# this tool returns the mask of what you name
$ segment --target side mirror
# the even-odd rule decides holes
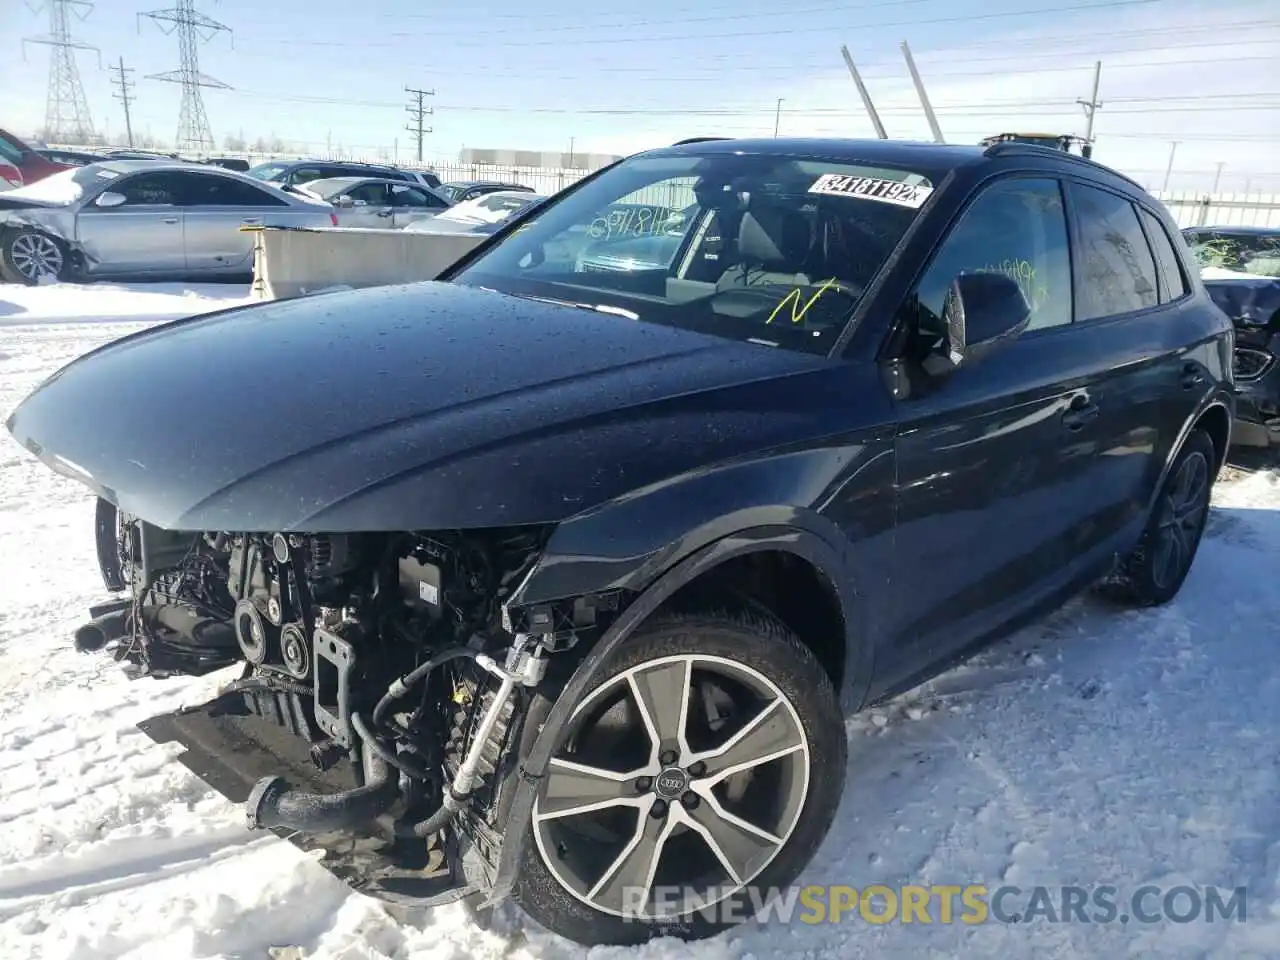
[[[110,208],[117,207],[124,204],[127,199],[124,195],[110,191],[106,191],[98,196],[94,202],[97,207]]]
[[[1003,344],[1019,336],[1029,324],[1031,308],[1016,281],[1002,273],[981,272],[977,273],[962,273],[953,280],[943,307],[943,319],[946,331],[943,343],[925,361],[925,370],[931,374],[942,375],[981,359]]]
[[[336,207],[342,209],[347,209],[352,208],[355,204],[353,198],[348,195],[342,195],[334,199],[333,204]]]

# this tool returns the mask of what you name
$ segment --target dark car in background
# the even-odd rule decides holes
[[[72,151],[53,148],[38,148],[37,152],[46,159],[65,167],[82,166],[94,163],[102,162],[108,158],[105,154],[101,154],[78,151]]]
[[[0,158],[17,168],[25,185],[30,185],[50,175],[69,168],[70,164],[65,164],[49,159],[37,149],[8,131],[0,128]]]
[[[138,675],[239,671],[216,699],[143,721],[149,737],[182,746],[181,763],[244,808],[249,825],[287,837],[364,894],[430,905],[473,894],[483,909],[512,896],[541,926],[585,945],[706,936],[740,922],[799,876],[825,840],[850,774],[846,716],[916,684],[1100,581],[1114,601],[1148,607],[1172,601],[1192,568],[1231,431],[1231,323],[1207,296],[1170,214],[1137,183],[1078,155],[1017,143],[976,146],[779,138],[690,143],[633,155],[516,215],[432,281],[235,307],[134,333],[70,362],[19,404],[6,425],[22,447],[100,496],[94,528],[104,583],[118,594],[75,633],[78,649],[106,651]],[[660,245],[608,270],[582,269],[584,249],[610,241]],[[681,215],[658,219],[629,215],[637,196]],[[27,560],[61,571],[59,555]]]
[[[437,191],[452,203],[461,203],[489,193],[502,191],[535,192],[532,188],[519,184],[498,181],[476,180],[446,182],[437,187]]]
[[[352,161],[279,160],[261,163],[250,168],[247,172],[248,176],[289,189],[314,180],[353,177],[392,179],[421,184],[423,180],[413,173],[393,166]]]
[[[201,161],[206,164],[216,166],[237,172],[246,173],[250,170],[251,166],[247,159],[237,157],[210,157]]]
[[[1249,226],[1209,226],[1187,228],[1181,231],[1200,268],[1203,283],[1213,301],[1232,319],[1236,332],[1234,374],[1238,392],[1237,419],[1233,440],[1241,446],[1268,447],[1280,444],[1280,228]]]

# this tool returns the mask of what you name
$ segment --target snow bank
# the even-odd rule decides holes
[[[38,286],[0,284],[0,326],[7,326],[48,323],[89,322],[123,318],[172,319],[251,302],[247,285],[207,283],[199,284],[80,284],[58,283]]]

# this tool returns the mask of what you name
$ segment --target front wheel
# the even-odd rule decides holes
[[[843,789],[847,743],[835,688],[813,654],[783,624],[764,613],[745,612],[666,616],[642,628],[606,661],[598,683],[575,709],[540,787],[514,896],[527,913],[550,930],[584,945],[641,943],[659,934],[694,939],[712,935],[755,913],[773,892],[790,884],[810,860],[831,826]]]
[[[69,271],[69,259],[67,247],[59,240],[35,229],[25,228],[7,234],[4,238],[2,253],[4,271],[8,279],[30,285],[38,284],[43,280],[59,281],[66,279]]]

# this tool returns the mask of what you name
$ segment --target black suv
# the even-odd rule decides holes
[[[108,588],[128,591],[75,633],[79,649],[108,649],[133,672],[164,676],[240,666],[240,675],[213,702],[143,722],[152,738],[184,744],[183,762],[245,809],[250,824],[328,851],[322,863],[367,894],[433,904],[469,894],[491,903],[511,895],[542,924],[583,944],[710,935],[798,876],[825,837],[846,784],[845,716],[930,676],[956,657],[1095,584],[1118,601],[1151,606],[1174,598],[1192,566],[1230,436],[1232,324],[1208,299],[1183,241],[1162,206],[1129,179],[1082,157],[1013,142],[987,147],[771,139],[688,143],[627,158],[515,217],[435,281],[233,308],[132,335],[73,361],[20,404],[7,426],[28,451],[99,494],[98,556]],[[596,270],[580,254],[657,235],[661,244]]]
[[[432,188],[440,186],[440,179],[433,174],[421,174],[403,170],[395,166],[374,164],[352,161],[324,161],[300,160],[296,161],[270,161],[259,164],[247,170],[248,175],[260,180],[270,182],[287,189],[315,180],[342,177],[376,177],[402,180],[415,183],[423,183]]]

